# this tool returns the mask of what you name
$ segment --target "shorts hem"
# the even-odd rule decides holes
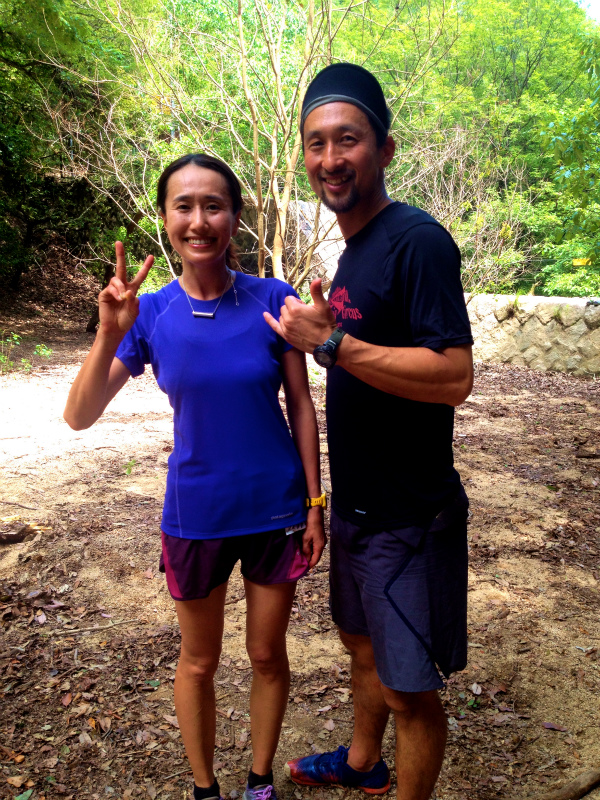
[[[243,577],[251,583],[260,586],[267,586],[285,584],[295,583],[299,580],[305,577],[309,570],[308,566],[307,568],[302,574],[295,578],[287,578],[279,579],[274,581],[266,582],[261,582],[253,580],[242,572],[241,573]]]
[[[446,684],[444,680],[438,675],[439,684],[426,688],[401,688],[397,686],[391,686],[383,680],[377,671],[378,678],[382,685],[390,690],[409,694],[421,693],[431,691],[438,691],[444,688]]]
[[[348,627],[345,627],[337,621],[334,615],[332,613],[331,617],[333,622],[341,632],[345,633],[349,635],[358,635],[365,636],[371,638],[370,632],[366,628],[361,630],[349,630]]]
[[[190,597],[176,597],[169,589],[169,593],[172,599],[177,602],[184,602],[201,599],[207,599],[212,592],[213,591],[229,581],[229,577],[227,580],[217,584],[215,586],[211,587],[207,594],[203,594]]]

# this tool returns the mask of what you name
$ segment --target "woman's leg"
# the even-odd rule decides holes
[[[225,598],[228,584],[224,583],[213,590],[207,598],[187,601],[175,601],[181,632],[181,653],[175,677],[174,691],[176,712],[185,749],[193,772],[195,784],[200,787],[209,788],[215,780],[213,769],[216,725],[216,710],[213,678],[218,666],[222,643]]]
[[[244,579],[247,605],[246,644],[253,670],[250,707],[253,758],[252,771],[258,775],[265,775],[270,772],[280,733],[282,723],[288,700],[290,681],[289,665],[286,647],[286,635],[296,583],[284,583],[269,585],[259,585]]]

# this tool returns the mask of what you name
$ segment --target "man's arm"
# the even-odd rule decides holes
[[[413,400],[458,406],[470,395],[473,381],[473,365],[470,345],[450,347],[438,352],[424,347],[388,347],[368,344],[346,334],[339,345],[337,351],[337,364],[361,380],[383,391]],[[335,317],[323,295],[320,280],[315,280],[310,286],[314,305],[306,305],[294,297],[287,297],[278,322],[269,313],[263,315],[270,326],[293,346],[310,354],[315,348],[324,343],[336,327]]]

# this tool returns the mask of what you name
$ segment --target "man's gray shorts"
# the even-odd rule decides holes
[[[465,668],[467,661],[467,534],[468,499],[462,488],[452,504],[438,515],[428,530],[416,527],[377,532],[348,523],[333,512],[331,516],[331,560],[330,573],[332,618],[341,630],[349,634],[365,635],[371,638],[379,678],[385,686],[399,691],[418,692],[443,688],[440,672],[447,678],[451,672]]]

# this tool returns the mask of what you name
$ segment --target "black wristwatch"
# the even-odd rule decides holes
[[[317,364],[328,369],[332,368],[336,364],[337,358],[337,349],[345,333],[340,327],[335,329],[325,343],[315,348],[313,352],[313,356]]]

